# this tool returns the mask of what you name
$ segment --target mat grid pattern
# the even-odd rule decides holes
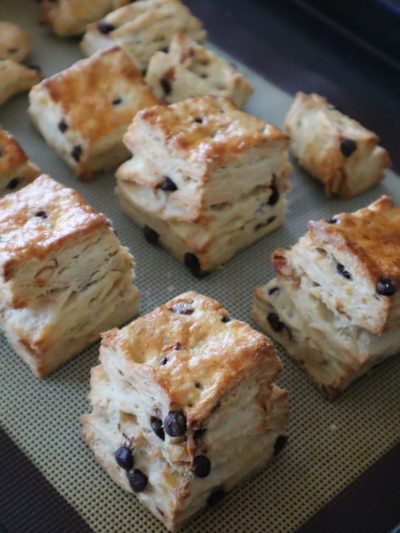
[[[252,532],[275,533],[293,531],[395,444],[400,439],[400,358],[392,358],[354,385],[335,403],[329,404],[290,358],[276,345],[285,369],[277,383],[290,392],[289,445],[263,472],[231,493],[218,508],[201,513],[183,529],[183,533]],[[400,205],[399,178],[390,172],[384,183],[350,200],[325,199],[323,187],[296,167],[290,177],[292,188],[289,198],[290,206],[286,225],[237,255],[225,267],[203,280],[196,280],[168,253],[145,242],[139,229],[121,213],[117,199],[113,193],[115,181],[112,171],[90,182],[78,182],[68,167],[33,128],[26,113],[28,99],[20,95],[0,108],[0,124],[13,133],[35,163],[61,183],[77,189],[96,210],[106,213],[112,220],[122,243],[131,249],[137,264],[137,284],[141,292],[141,315],[186,290],[196,290],[220,301],[233,316],[255,326],[250,317],[254,288],[264,284],[274,275],[269,256],[276,248],[289,246],[306,231],[306,222],[366,206],[383,194],[389,194]],[[54,486],[74,507],[95,532],[163,532],[163,526],[140,506],[133,495],[125,493],[112,482],[95,460],[80,436],[80,417],[88,410],[89,370],[97,362],[98,342],[42,381],[38,381],[8,346],[4,339],[0,339],[0,424]],[[38,7],[35,3],[21,0],[1,0],[0,19],[18,22],[33,33],[32,63],[40,65],[47,76],[68,67],[82,57],[76,39],[66,40],[58,39],[45,28],[37,25]],[[243,66],[238,65],[255,87],[255,92],[246,110],[281,127],[292,101],[290,97]]]

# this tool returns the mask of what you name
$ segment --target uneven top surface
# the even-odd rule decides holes
[[[28,158],[27,156],[13,136],[9,132],[5,131],[0,127],[0,174],[9,172],[13,169],[27,162]]]

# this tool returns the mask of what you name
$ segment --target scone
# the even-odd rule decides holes
[[[20,63],[24,61],[29,54],[31,37],[29,33],[23,30],[19,25],[8,22],[0,22],[0,60],[6,60],[10,59]]]
[[[125,143],[134,156],[117,170],[117,190],[123,211],[144,229],[145,237],[152,242],[158,242],[188,266],[194,274],[200,276],[227,261],[237,250],[250,244],[280,226],[284,222],[287,205],[286,194],[289,188],[287,176],[291,169],[288,163],[288,137],[277,128],[255,117],[238,110],[229,100],[221,97],[202,97],[167,106],[155,106],[138,113],[124,138]]]
[[[210,95],[226,97],[232,101],[238,108],[242,109],[253,90],[251,84],[239,73],[234,65],[222,59],[218,55],[198,44],[186,35],[177,34],[172,39],[168,52],[157,52],[150,61],[145,80],[159,99],[165,104],[172,104],[191,98]]]
[[[98,51],[114,45],[120,46],[130,57],[135,66],[142,71],[146,70],[152,56],[157,52],[167,48],[174,34],[179,33],[186,34],[196,41],[201,42],[205,40],[206,34],[199,20],[192,16],[188,8],[179,0],[138,0],[132,4],[117,10],[109,14],[100,21],[89,25],[82,41],[81,46],[85,55],[89,56]]]
[[[342,197],[350,197],[367,189],[384,178],[384,170],[391,165],[387,151],[378,145],[379,139],[375,134],[337,110],[322,97],[316,94],[307,95],[302,93],[297,93],[294,103],[286,119],[284,129],[290,136],[290,149],[303,167],[312,175],[324,184],[327,197],[334,193]]]
[[[272,262],[279,276],[263,288],[256,290],[253,317],[264,330],[284,346],[288,353],[298,360],[299,364],[322,389],[325,395],[332,399],[358,377],[386,358],[400,351],[400,209],[395,206],[389,197],[384,196],[373,204],[352,214],[344,213],[319,222],[308,222],[309,232],[288,250],[279,249],[272,254]]]
[[[9,194],[0,201],[0,328],[13,348],[24,360],[38,377],[43,376],[88,346],[100,336],[100,332],[119,325],[133,318],[138,312],[139,292],[133,284],[134,275],[132,257],[127,249],[121,246],[108,218],[103,214],[96,213],[77,192],[54,181],[44,174],[19,192]]]
[[[24,66],[13,60],[0,61],[0,105],[2,104],[15,94],[28,91],[36,84],[40,82],[43,78],[39,68],[35,66]]]
[[[230,318],[219,302],[189,291],[120,330],[114,329],[104,334],[100,352],[100,365],[92,369],[90,398],[93,409],[92,413],[83,417],[83,435],[98,460],[113,480],[127,491],[135,493],[141,503],[170,530],[176,529],[204,506],[216,504],[232,488],[262,469],[285,445],[288,416],[287,394],[272,383],[281,371],[281,365],[271,341],[246,324]]]
[[[69,68],[45,80],[31,90],[29,112],[33,122],[47,141],[73,169],[79,179],[88,179],[96,172],[114,167],[129,157],[129,153],[122,141],[123,136],[138,110],[160,103],[143,81],[140,71],[133,66],[128,56],[117,46],[95,54],[91,57],[77,62]]]
[[[126,5],[133,0],[39,0],[41,5],[41,23],[51,25],[56,33],[61,36],[80,35],[84,32],[88,24],[100,19],[105,16],[109,12]]]
[[[0,197],[13,191],[17,191],[34,180],[40,173],[40,169],[34,164],[30,160],[21,147],[12,135],[4,130],[0,126]]]

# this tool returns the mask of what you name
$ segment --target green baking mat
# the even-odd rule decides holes
[[[220,507],[200,513],[184,528],[183,532],[284,532],[293,530],[348,484],[400,439],[400,358],[392,358],[355,384],[335,403],[329,404],[289,357],[277,346],[285,369],[277,383],[290,391],[289,444],[284,452],[263,472],[231,493]],[[221,270],[202,280],[195,279],[173,258],[160,248],[154,248],[145,242],[140,231],[120,211],[117,199],[113,193],[115,182],[113,172],[103,174],[93,181],[84,183],[78,182],[67,165],[47,145],[31,125],[26,112],[28,101],[25,95],[16,97],[0,108],[0,124],[14,134],[34,162],[55,179],[78,190],[95,209],[106,213],[112,220],[122,243],[130,248],[137,263],[137,284],[141,292],[141,314],[146,313],[178,294],[192,289],[217,299],[237,318],[255,326],[250,317],[254,288],[265,283],[274,276],[269,257],[276,248],[289,246],[306,231],[306,222],[311,219],[321,219],[343,211],[352,211],[367,205],[384,194],[389,194],[400,205],[399,178],[389,171],[385,182],[350,200],[327,199],[321,186],[295,166],[290,178],[292,189],[289,198],[290,205],[286,225],[237,255]],[[98,343],[93,346],[42,381],[36,379],[2,339],[0,343],[0,423],[53,485],[75,508],[96,532],[162,532],[164,527],[139,505],[134,496],[124,492],[108,478],[80,437],[80,417],[88,410],[89,370],[97,361]],[[33,34],[31,63],[40,65],[46,75],[51,75],[69,66],[81,57],[77,39],[63,40],[53,36],[48,29],[37,25],[38,5],[26,0],[0,0],[0,19],[18,22]],[[246,110],[281,127],[293,99],[240,64],[239,67],[256,88]]]

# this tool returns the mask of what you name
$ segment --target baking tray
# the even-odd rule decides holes
[[[164,527],[140,506],[133,495],[124,492],[109,479],[80,437],[80,417],[88,410],[89,370],[97,362],[98,342],[43,380],[37,380],[4,341],[0,339],[0,454],[9,487],[0,481],[0,502],[8,502],[0,510],[7,533],[35,531],[162,532]],[[374,463],[398,456],[396,445],[400,439],[400,358],[392,358],[355,384],[335,403],[329,404],[280,347],[276,346],[285,368],[277,383],[290,391],[289,445],[267,469],[228,495],[223,504],[214,510],[201,512],[181,531],[185,533],[210,532],[289,532],[297,529],[333,499],[340,498],[346,488]],[[195,290],[217,299],[237,318],[255,326],[250,317],[254,288],[263,284],[274,276],[269,256],[276,248],[289,246],[305,232],[307,220],[325,218],[339,212],[357,210],[387,193],[400,206],[399,177],[391,170],[383,183],[352,199],[327,199],[321,186],[293,163],[289,213],[284,226],[234,257],[224,268],[202,280],[197,280],[163,249],[152,247],[145,242],[139,229],[121,213],[114,193],[115,179],[112,171],[89,182],[77,182],[70,170],[32,127],[26,113],[28,99],[22,94],[0,108],[0,124],[13,133],[33,160],[55,179],[78,190],[95,209],[106,213],[112,220],[122,243],[130,247],[137,264],[137,284],[141,292],[141,315],[186,290]],[[18,22],[33,33],[32,62],[41,66],[47,76],[70,66],[81,57],[77,39],[61,40],[37,24],[38,9],[35,3],[22,0],[0,0],[0,19]],[[251,60],[246,65],[238,61],[238,54],[228,55],[220,50],[221,55],[236,63],[256,89],[245,110],[281,127],[293,97],[276,85],[277,79],[285,79],[285,72],[279,70],[274,53],[255,47],[251,56],[274,83],[257,74]],[[316,75],[298,80],[298,90],[315,90],[341,101],[341,107],[351,115],[361,119],[363,106],[333,89]],[[226,20],[224,36],[235,52],[240,44],[244,47],[251,45],[251,36],[237,33],[232,22]],[[201,12],[207,27],[216,28],[218,12],[211,1],[189,3]],[[31,512],[29,523],[22,511],[20,493],[31,493],[31,502],[37,502],[37,513]],[[369,114],[365,122],[380,134],[379,121]],[[388,532],[381,523],[364,531]],[[329,531],[309,522],[315,531]],[[379,476],[391,469],[377,468]]]

